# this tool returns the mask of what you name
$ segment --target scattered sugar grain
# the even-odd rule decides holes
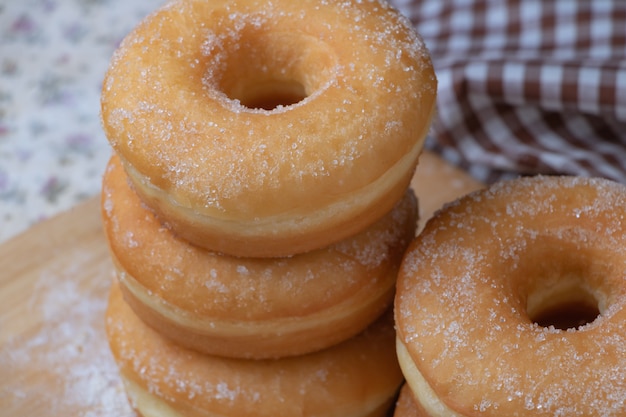
[[[118,371],[109,350],[104,331],[104,311],[106,307],[106,295],[110,279],[110,267],[108,263],[102,270],[97,271],[93,291],[87,291],[79,287],[76,277],[83,271],[74,266],[43,272],[37,281],[31,297],[27,302],[33,315],[42,317],[43,325],[33,333],[8,340],[0,354],[0,368],[9,385],[0,393],[0,398],[7,408],[2,411],[14,415],[23,415],[23,410],[38,408],[38,417],[68,415],[91,417],[134,417],[125,395]],[[76,257],[91,255],[77,253]]]

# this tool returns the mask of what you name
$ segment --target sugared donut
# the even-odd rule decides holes
[[[189,417],[219,416],[228,417],[282,417],[305,416],[334,417],[383,417],[389,408],[403,379],[395,356],[393,318],[391,314],[386,314],[361,334],[329,349],[307,355],[274,360],[258,360],[232,359],[200,354],[180,347],[147,326],[138,318],[123,300],[119,286],[113,285],[106,318],[106,328],[110,346],[132,404],[144,417],[184,416]]]
[[[414,400],[414,396],[409,386],[405,383],[401,388],[398,398],[395,405],[394,410],[393,417],[430,417],[424,411],[419,404],[419,403]]]
[[[404,374],[417,400],[431,416],[626,416],[626,298],[626,186],[605,180],[570,177],[546,177],[540,176],[500,183],[482,191],[473,193],[446,207],[432,219],[407,251],[399,274],[395,307],[398,357]]]
[[[286,256],[329,245],[356,233],[386,214],[402,196],[411,180],[435,106],[436,80],[428,53],[408,21],[382,0],[272,0],[178,0],[153,13],[126,38],[112,60],[104,82],[101,103],[104,131],[123,163],[138,193],[180,236],[210,250],[246,257]]]
[[[287,258],[236,258],[207,251],[178,238],[168,229],[164,227],[133,191],[117,157],[112,156],[104,176],[102,190],[102,215],[104,228],[126,299],[139,316],[159,331],[183,345],[207,353],[226,356],[262,358],[301,354],[321,349],[346,339],[361,331],[392,304],[396,277],[403,254],[415,234],[417,205],[415,197],[410,190],[390,213],[358,235],[325,248]]]

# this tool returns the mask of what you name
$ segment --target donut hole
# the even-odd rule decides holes
[[[547,288],[529,297],[527,309],[530,319],[535,323],[543,327],[553,327],[557,329],[564,330],[577,329],[596,320],[601,314],[599,301],[590,290],[586,288],[579,282],[569,281],[566,280],[551,288]]]
[[[522,258],[525,266],[520,269],[519,281],[526,289],[526,311],[531,321],[543,327],[552,327],[563,330],[574,330],[593,322],[606,310],[606,278],[615,274],[608,265],[612,265],[600,251],[575,242],[580,236],[570,235],[571,240],[564,240],[552,237],[545,237],[535,240]]]
[[[222,42],[220,57],[221,70],[216,78],[216,88],[229,99],[237,102],[246,109],[271,111],[278,108],[296,105],[325,87],[333,76],[336,62],[336,57],[325,43],[311,36],[295,32],[286,32],[262,27],[250,26],[242,29],[236,39]]]
[[[300,83],[296,81],[284,80],[268,80],[251,85],[232,98],[237,100],[245,107],[251,109],[273,110],[281,106],[289,106],[298,103],[308,97],[305,87]]]

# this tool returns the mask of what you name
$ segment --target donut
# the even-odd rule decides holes
[[[104,132],[120,158],[138,194],[178,235],[209,250],[241,257],[273,257],[288,256],[327,246],[353,235],[383,217],[403,195],[410,182],[435,108],[436,80],[428,52],[408,20],[382,0],[328,2],[320,0],[218,0],[214,1],[174,0],[150,15],[126,37],[112,59],[101,90],[101,113]]]
[[[626,255],[625,186],[608,180],[565,176],[538,176],[502,182],[468,195],[445,207],[432,218],[408,249],[399,272],[395,309],[399,363],[416,399],[430,416],[620,416],[626,413],[626,303]]]
[[[119,285],[113,284],[106,314],[106,328],[109,344],[131,404],[144,417],[180,416],[191,417],[218,416],[229,417],[281,417],[304,416],[336,417],[353,416],[383,417],[392,404],[403,378],[395,357],[393,319],[392,314],[386,314],[357,336],[331,348],[311,354],[274,360],[257,360],[235,359],[203,354],[180,347],[145,325],[124,301]]]
[[[355,236],[324,248],[287,258],[239,258],[208,251],[178,237],[160,223],[157,217],[144,206],[132,188],[118,157],[114,155],[110,160],[103,179],[101,205],[103,224],[113,261],[127,301],[139,316],[151,326],[184,346],[209,354],[233,357],[262,358],[297,355],[321,349],[349,338],[361,331],[393,304],[396,277],[403,254],[416,233],[417,201],[410,189],[393,210],[375,224]]]
[[[399,395],[394,408],[393,417],[429,417],[414,399],[413,394],[409,386],[405,383],[401,387]]]

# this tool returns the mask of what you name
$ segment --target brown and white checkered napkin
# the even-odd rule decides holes
[[[438,111],[428,146],[486,183],[520,174],[557,173],[607,177],[626,183],[626,1],[526,0],[511,1],[465,0],[397,0],[393,3],[411,19],[430,50],[439,80]]]

